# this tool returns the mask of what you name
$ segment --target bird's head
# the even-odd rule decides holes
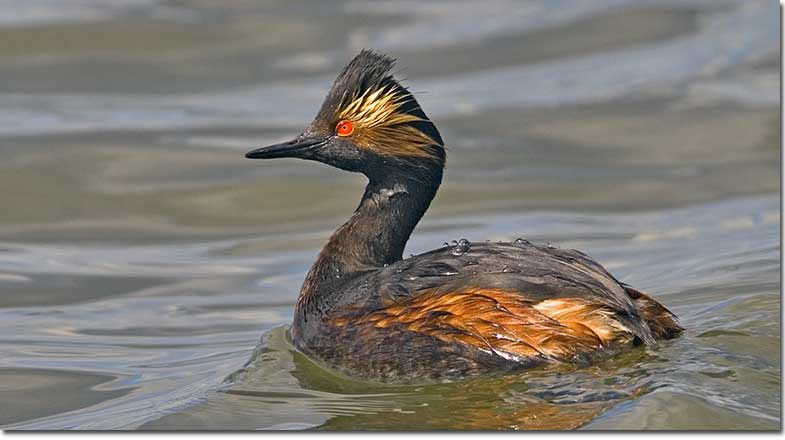
[[[442,168],[446,157],[442,139],[438,131],[422,110],[412,94],[395,79],[390,72],[396,60],[364,49],[340,73],[326,97],[316,117],[306,129],[291,141],[256,149],[247,153],[246,158],[263,159],[291,157],[318,161],[345,170],[363,173],[370,177],[392,173],[416,172],[421,169]]]

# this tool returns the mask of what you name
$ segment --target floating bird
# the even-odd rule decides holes
[[[391,75],[394,59],[364,49],[339,74],[312,123],[291,141],[249,151],[247,159],[297,158],[318,161],[347,171],[363,173],[369,180],[363,196],[352,216],[329,239],[305,278],[297,301],[290,336],[295,347],[313,359],[345,375],[364,380],[397,383],[451,381],[477,375],[509,371],[551,363],[585,363],[630,346],[656,344],[656,340],[673,338],[683,331],[674,314],[651,297],[615,279],[609,272],[583,252],[530,243],[524,239],[500,243],[471,243],[464,239],[426,253],[402,259],[404,248],[415,227],[428,208],[441,183],[446,159],[443,139],[411,93]]]

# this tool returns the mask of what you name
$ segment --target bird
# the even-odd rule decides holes
[[[616,279],[602,266],[582,251],[533,243],[523,238],[508,242],[473,242],[463,239],[419,255],[403,258],[404,247],[438,191],[446,162],[446,152],[442,136],[411,93],[391,72],[397,60],[365,48],[340,71],[313,121],[293,140],[248,151],[247,159],[295,158],[320,162],[346,171],[364,174],[368,181],[359,205],[350,217],[327,241],[303,281],[288,334],[295,349],[337,374],[354,379],[384,383],[440,383],[523,370],[544,365],[588,364],[632,346],[656,346],[659,340],[676,338],[683,330],[675,314],[648,295]]]

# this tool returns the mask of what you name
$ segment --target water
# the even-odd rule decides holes
[[[562,429],[778,429],[781,420],[778,33],[777,4],[763,1],[580,1],[427,3],[363,2],[276,3],[127,0],[79,3],[66,11],[53,3],[4,0],[0,30],[0,180],[0,324],[0,426],[15,429]],[[622,280],[653,295],[676,313],[687,330],[683,337],[654,348],[633,350],[589,368],[546,368],[513,375],[422,387],[379,387],[337,377],[293,351],[285,336],[300,283],[322,243],[349,214],[362,193],[363,179],[315,164],[292,161],[260,162],[241,159],[246,150],[290,137],[312,117],[336,71],[362,46],[391,51],[427,113],[438,123],[450,151],[445,184],[404,254],[417,254],[450,242],[524,239],[587,251]]]

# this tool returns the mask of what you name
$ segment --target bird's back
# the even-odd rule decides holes
[[[547,362],[586,361],[602,354],[612,353],[627,345],[654,344],[656,339],[673,337],[682,330],[672,313],[651,298],[619,282],[600,265],[581,251],[532,244],[523,239],[512,243],[459,243],[400,261],[387,267],[357,274],[343,284],[331,288],[337,290],[329,306],[304,317],[308,322],[296,322],[298,336],[294,342],[303,351],[355,376],[384,381],[409,381],[441,380],[532,366]]]

